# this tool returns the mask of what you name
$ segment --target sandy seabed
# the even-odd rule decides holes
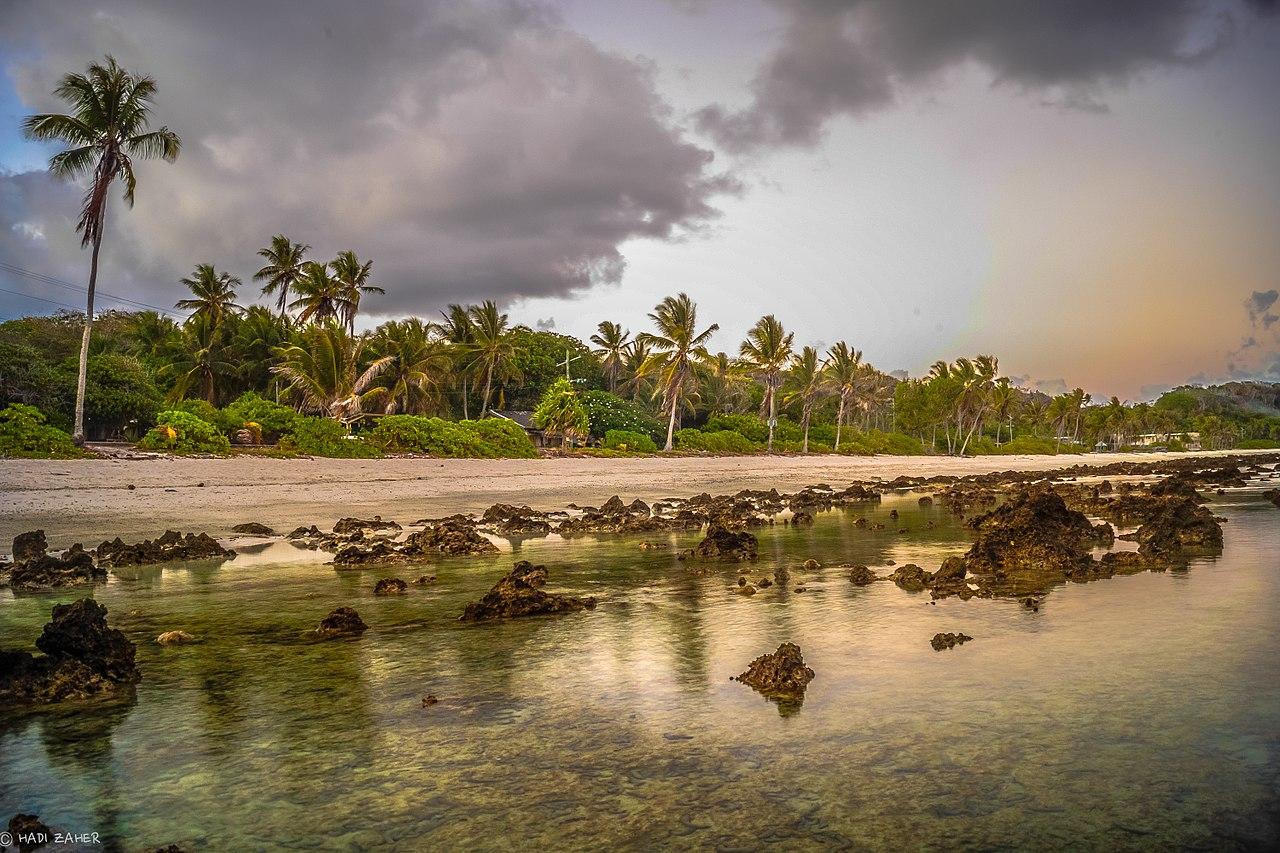
[[[460,512],[476,513],[499,501],[546,509],[562,508],[571,501],[595,506],[617,493],[627,500],[735,492],[743,488],[795,489],[822,481],[839,487],[853,481],[900,476],[962,475],[1004,470],[1043,470],[1073,466],[1220,455],[1210,452],[1199,454],[1098,454],[1043,456],[1017,455],[968,458],[883,456],[870,457],[794,456],[599,458],[557,458],[509,460],[402,458],[372,460],[278,459],[253,457],[62,460],[0,460],[0,550],[19,532],[43,527],[56,548],[81,540],[88,546],[118,534],[154,535],[170,528],[225,536],[233,525],[253,520],[285,531],[312,522],[324,528],[345,515],[376,513],[402,522]]]

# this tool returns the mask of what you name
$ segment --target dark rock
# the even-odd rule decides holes
[[[795,511],[791,519],[792,526],[811,526],[814,522],[814,516],[809,512],[802,510]]]
[[[349,607],[339,607],[334,610],[323,619],[314,633],[323,638],[363,634],[368,628],[355,610]]]
[[[869,585],[880,578],[865,565],[858,565],[853,567],[850,571],[849,579],[854,585],[861,586]]]
[[[896,568],[889,578],[902,589],[911,592],[917,592],[924,591],[930,578],[930,574],[916,564],[905,564]]]
[[[805,665],[800,648],[794,643],[782,643],[775,652],[762,655],[751,661],[747,669],[733,679],[751,687],[768,698],[795,702],[802,701],[808,684],[815,676],[814,671]]]
[[[732,531],[716,523],[709,525],[706,536],[693,550],[693,556],[703,559],[714,559],[728,561],[755,561],[758,556],[758,541],[755,535],[744,531]]]
[[[918,506],[925,507],[932,506],[934,502],[932,497],[928,495],[924,495],[918,499]]]
[[[377,581],[374,588],[374,595],[381,596],[401,595],[407,592],[408,585],[404,580],[392,577],[393,578],[384,578]]]
[[[184,535],[175,530],[168,530],[159,538],[126,545],[118,536],[114,541],[103,542],[96,550],[95,555],[99,566],[121,567],[179,561],[206,559],[233,559],[236,552],[221,547],[216,540],[204,533]]]
[[[512,536],[545,535],[551,530],[550,522],[545,514],[537,512],[526,506],[517,506],[499,503],[492,506],[483,513],[480,522],[482,528],[497,535]]]
[[[401,549],[403,553],[414,555],[435,554],[450,556],[480,556],[500,553],[498,547],[476,531],[475,522],[464,516],[452,516],[441,520],[421,531],[411,534],[405,541]]]
[[[1263,498],[1271,502],[1275,506],[1280,507],[1280,489],[1273,489],[1275,488],[1266,490],[1262,494]]]
[[[414,582],[415,585],[420,586],[425,586],[433,584],[438,580],[435,574],[426,574],[418,577]]]
[[[333,562],[335,566],[354,566],[370,564],[383,564],[391,562],[405,562],[410,558],[403,553],[392,543],[382,540],[376,540],[367,544],[356,542],[341,546],[336,553]]]
[[[93,558],[77,543],[60,556],[49,556],[43,530],[38,530],[15,537],[13,545],[14,562],[0,566],[0,586],[8,585],[14,589],[26,591],[66,587],[105,581],[107,574],[105,570],[96,566]]]
[[[17,813],[8,822],[8,831],[17,849],[22,853],[52,844],[53,840],[53,831],[34,814]]]
[[[1176,556],[1186,548],[1203,549],[1220,549],[1224,540],[1221,526],[1210,511],[1189,497],[1171,497],[1163,500],[1158,510],[1132,534],[1133,540],[1138,542],[1140,554],[1155,556]]]
[[[973,638],[962,633],[936,633],[930,642],[935,651],[950,649],[965,642],[972,640]]]
[[[376,515],[371,519],[362,519],[354,517],[341,518],[333,527],[333,533],[340,536],[346,536],[359,531],[377,531],[381,530],[398,531],[402,529],[400,525],[393,521],[384,521],[380,515]]]
[[[422,707],[429,707],[438,703],[438,698],[433,694],[428,694],[422,698],[421,703]]]
[[[599,512],[605,515],[612,515],[624,513],[628,510],[622,501],[619,496],[615,495],[609,499],[600,507]]]
[[[592,609],[596,606],[596,598],[580,599],[564,595],[548,593],[543,590],[547,577],[547,568],[540,565],[536,566],[527,561],[519,561],[514,566],[513,570],[503,577],[480,600],[467,605],[461,618],[464,622],[475,622],[514,617],[564,613]]]
[[[22,562],[42,557],[46,555],[48,548],[44,530],[36,530],[20,534],[13,539],[12,550],[12,558],[14,562]]]
[[[1174,475],[1159,481],[1150,488],[1150,494],[1154,497],[1179,497],[1188,498],[1198,503],[1205,502],[1189,479],[1183,475]]]
[[[35,645],[44,655],[34,656],[26,652],[0,651],[0,704],[41,704],[113,694],[140,680],[141,675],[135,663],[136,647],[118,630],[110,628],[106,621],[106,609],[91,599],[86,598],[67,604],[53,606],[51,621],[45,625]]]
[[[233,532],[242,534],[258,536],[272,536],[276,535],[276,531],[265,525],[253,522],[236,525],[232,529]]]

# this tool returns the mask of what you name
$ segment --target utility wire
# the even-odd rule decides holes
[[[4,261],[0,261],[0,270],[45,283],[88,294],[86,288],[49,275],[35,272]],[[95,289],[95,297],[101,297],[118,302],[149,309],[165,314],[180,318],[184,316],[171,309],[162,308],[151,304],[119,296],[100,290]]]

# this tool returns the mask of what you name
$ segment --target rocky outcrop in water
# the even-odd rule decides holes
[[[499,503],[490,507],[482,514],[479,526],[485,531],[502,536],[543,536],[551,531],[551,522],[547,515],[533,510],[527,506],[517,506]]]
[[[108,627],[105,608],[88,597],[69,604],[60,604],[53,607],[51,621],[45,625],[35,645],[44,655],[35,655],[22,651],[0,651],[0,704],[33,705],[113,695],[135,684],[142,676],[135,663],[136,648],[121,631]]]
[[[1262,497],[1270,502],[1275,506],[1280,507],[1280,489],[1273,489],[1275,488],[1266,490],[1262,493]]]
[[[1139,543],[1139,553],[1147,556],[1177,558],[1186,549],[1219,549],[1223,543],[1223,532],[1221,526],[1210,510],[1198,504],[1196,500],[1189,497],[1170,497],[1163,499],[1147,519],[1134,533],[1123,537]]]
[[[13,561],[0,565],[0,586],[11,586],[14,590],[27,591],[73,586],[104,581],[106,577],[106,570],[97,567],[92,557],[77,543],[59,556],[48,555],[46,538],[43,529],[19,534],[13,541]]]
[[[356,532],[367,533],[383,531],[393,533],[400,531],[402,526],[394,521],[384,520],[380,515],[376,515],[371,519],[362,519],[355,517],[346,517],[339,520],[334,526],[332,532],[336,535],[342,537],[350,536]]]
[[[930,642],[935,651],[949,650],[974,638],[962,633],[936,633]]]
[[[189,644],[195,642],[196,638],[188,632],[181,630],[173,630],[164,632],[157,636],[155,642],[160,645],[180,645]]]
[[[356,611],[349,607],[339,607],[330,612],[321,622],[315,632],[318,637],[325,638],[359,635],[368,629],[367,624],[361,619]]]
[[[866,586],[880,579],[879,577],[865,565],[858,565],[851,568],[849,578],[851,583],[857,586]]]
[[[733,562],[757,560],[758,554],[758,541],[755,535],[745,531],[730,530],[715,522],[708,528],[705,538],[687,554],[698,559],[718,560]]]
[[[546,584],[548,572],[545,566],[533,564],[527,561],[518,561],[510,573],[500,579],[488,593],[479,600],[467,605],[460,620],[466,622],[477,622],[516,617],[566,613],[595,608],[597,599],[591,597],[583,599],[547,592],[541,588]]]
[[[437,554],[448,556],[478,556],[496,554],[500,551],[492,542],[477,532],[475,522],[467,516],[455,515],[435,522],[422,531],[411,534],[406,539],[401,550],[406,554],[415,555]]]
[[[401,595],[407,593],[408,585],[403,579],[391,577],[393,578],[384,578],[377,581],[374,588],[374,596],[388,596]]]
[[[53,841],[53,831],[34,814],[17,813],[9,820],[7,828],[16,849],[24,853],[50,845]]]
[[[258,536],[272,536],[276,535],[276,531],[265,525],[255,522],[249,522],[247,523],[239,524],[232,527],[232,531],[239,534]]]
[[[184,535],[174,530],[168,530],[155,540],[146,540],[128,545],[120,538],[102,543],[94,552],[99,566],[123,567],[179,561],[209,559],[233,559],[236,555],[234,551],[222,547],[206,533]]]
[[[752,661],[744,672],[733,679],[751,687],[769,699],[796,702],[802,701],[808,684],[815,676],[814,671],[805,665],[799,645],[787,642],[780,645],[775,652],[763,654]]]

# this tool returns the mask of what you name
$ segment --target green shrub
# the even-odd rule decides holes
[[[1244,439],[1235,444],[1235,449],[1249,450],[1268,449],[1280,449],[1280,441],[1265,439]]]
[[[587,413],[590,436],[601,439],[611,430],[622,430],[645,434],[656,440],[661,437],[665,438],[665,424],[641,405],[606,391],[591,390],[580,393],[580,400]]]
[[[862,432],[844,430],[841,437],[840,453],[856,455],[923,455],[925,451],[922,442],[915,437],[895,432],[885,432],[878,430],[870,430]]]
[[[656,453],[658,448],[656,444],[650,436],[644,433],[615,429],[606,431],[603,444],[606,449],[613,449],[641,453]]]
[[[186,411],[170,410],[159,413],[157,423],[138,443],[139,448],[177,453],[203,453],[224,454],[230,451],[229,441],[214,425]]]
[[[724,431],[736,432],[750,441],[761,443],[766,442],[768,437],[768,428],[766,423],[759,418],[752,415],[738,414],[713,414],[708,419],[704,427],[704,432],[708,433]]]
[[[716,453],[744,454],[758,452],[762,446],[751,441],[737,431],[725,430],[704,432],[694,428],[686,428],[677,431],[675,435],[675,445],[682,450]]]
[[[252,429],[248,424],[256,424],[264,441],[274,441],[291,432],[301,415],[292,408],[282,405],[249,391],[222,409],[220,420],[230,432],[244,428]]]
[[[179,411],[192,415],[224,432],[228,429],[225,419],[220,411],[214,405],[203,399],[189,398],[173,402],[167,411]]]
[[[69,434],[48,424],[45,415],[38,409],[32,406],[14,403],[0,411],[0,456],[19,458],[79,458],[89,455],[75,444]]]
[[[343,424],[333,419],[298,415],[290,432],[280,438],[279,447],[283,452],[331,458],[378,458],[381,454],[378,449],[363,439],[351,435]]]
[[[381,418],[367,436],[369,442],[387,452],[428,454],[439,457],[462,458],[529,458],[537,456],[536,451],[523,428],[510,420],[491,418],[479,421],[447,421],[440,418],[408,415],[392,415]]]
[[[563,436],[567,444],[574,438],[585,437],[590,433],[587,413],[570,381],[560,377],[547,387],[540,402],[532,415],[532,421],[539,428],[547,432]]]

